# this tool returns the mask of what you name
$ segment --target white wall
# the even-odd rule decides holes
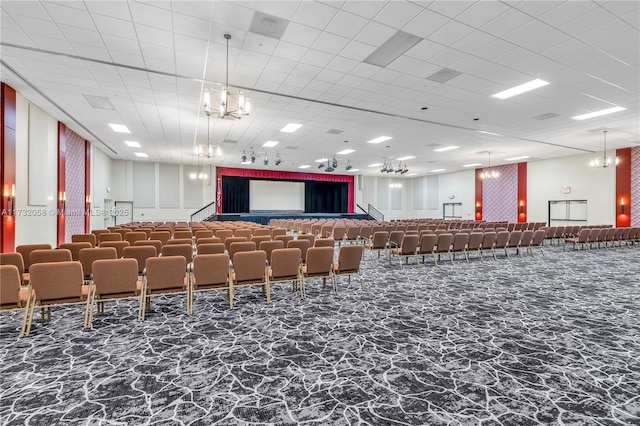
[[[91,165],[90,169],[91,173],[91,211],[97,213],[92,213],[90,221],[90,229],[104,229],[113,224],[113,219],[108,213],[111,206],[111,199],[112,159],[95,146],[91,144]]]
[[[591,155],[583,155],[530,162],[527,167],[527,221],[548,221],[548,201],[553,200],[587,200],[587,221],[589,225],[604,224],[615,224],[615,167],[593,169],[588,166]],[[562,194],[562,186],[569,186],[572,191],[568,194]]]
[[[44,113],[17,92],[16,97],[16,188],[15,245],[39,243],[47,243],[55,247],[57,243],[57,217],[56,213],[57,205],[57,121]],[[32,164],[31,167],[37,167],[39,171],[37,182],[30,182],[44,188],[45,196],[44,205],[30,205],[28,196],[29,186],[29,150],[30,144],[37,148],[46,150],[46,157],[47,161],[43,164]],[[31,116],[31,125],[38,128],[38,134],[45,135],[44,140],[29,142],[29,121]]]
[[[463,171],[443,174],[438,176],[438,190],[439,194],[438,201],[439,209],[437,217],[442,218],[442,207],[444,203],[462,203],[462,220],[474,220],[475,204],[475,170],[465,170]]]
[[[160,208],[159,204],[161,188],[159,186],[159,164],[154,162],[155,168],[155,206],[152,208],[133,208],[133,221],[189,221],[191,216],[197,209],[195,208],[184,208],[184,199],[182,190],[187,185],[201,185],[203,203],[201,207],[215,201],[215,168],[211,168],[210,179],[199,183],[191,181],[187,181],[183,179],[183,166],[180,164],[180,179],[179,188],[181,188],[180,193],[175,195],[180,201],[180,208]],[[134,185],[133,174],[134,162],[121,160],[112,160],[111,167],[111,198],[113,202],[133,201],[133,195]]]

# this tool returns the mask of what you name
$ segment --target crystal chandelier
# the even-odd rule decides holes
[[[598,157],[593,158],[590,162],[590,167],[595,168],[603,167],[604,168],[608,167],[612,165],[617,166],[619,163],[619,158],[617,157],[612,158],[608,156],[607,157],[606,138],[607,130],[604,130],[603,133],[604,139],[604,143],[603,154],[602,158]]]

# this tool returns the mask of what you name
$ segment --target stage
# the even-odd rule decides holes
[[[345,213],[308,213],[284,211],[260,211],[262,212],[240,213],[224,213],[213,216],[207,221],[247,221],[254,222],[259,224],[268,225],[271,219],[284,219],[299,220],[322,219],[339,219],[362,220],[372,219],[367,214]]]

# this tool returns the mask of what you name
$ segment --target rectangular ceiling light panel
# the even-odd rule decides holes
[[[112,130],[118,133],[131,133],[129,129],[128,129],[126,125],[118,124],[111,124],[110,122],[109,126],[113,129]]]
[[[280,143],[277,141],[267,141],[261,146],[269,148],[274,147]]]
[[[285,126],[285,127],[281,129],[281,132],[290,133],[292,133],[299,129],[299,128],[303,126],[301,124],[289,123]]]
[[[501,99],[506,99],[529,91],[548,85],[549,83],[540,79],[536,79],[520,85],[492,95],[494,97]]]
[[[390,38],[368,56],[363,62],[383,67],[388,65],[422,40],[422,38],[402,31],[398,31]]]
[[[626,110],[626,108],[618,106],[606,109],[585,114],[577,116],[572,117],[572,119],[578,120],[582,120],[596,117],[600,116],[614,113]]]
[[[381,136],[368,141],[367,142],[367,143],[376,144],[392,139],[392,137],[385,136]]]
[[[346,155],[355,152],[355,150],[351,149],[346,149],[336,153],[339,155]]]
[[[403,161],[413,159],[416,157],[414,156],[403,156],[405,157],[400,157],[396,159],[399,161]]]
[[[441,148],[435,149],[434,148],[434,152],[443,152],[456,149],[459,147],[457,146],[446,146]]]

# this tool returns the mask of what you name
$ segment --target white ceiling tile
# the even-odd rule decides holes
[[[312,65],[319,67],[324,67],[328,65],[335,56],[331,54],[317,50],[313,49],[308,49],[304,56],[300,61],[302,63]]]
[[[429,61],[430,63],[444,67],[448,67],[452,64],[460,60],[466,56],[466,54],[452,49],[447,49],[449,50],[444,50],[432,57]]]
[[[295,22],[291,22],[288,26],[280,40],[304,46],[309,47],[313,44],[321,32],[320,30],[304,25]]]
[[[321,81],[332,83],[337,83],[340,79],[344,77],[345,74],[339,72],[326,69],[322,69],[316,76],[317,79]]]
[[[514,44],[500,39],[494,39],[493,41],[486,45],[477,49],[474,53],[477,56],[490,60],[507,52],[517,47]]]
[[[114,50],[123,53],[136,54],[141,55],[140,46],[137,41],[125,38],[104,34],[102,37],[105,44],[108,50],[110,51]]]
[[[313,78],[322,70],[321,67],[300,63],[295,66],[295,68],[291,72],[291,74],[298,75],[310,78]]]
[[[393,81],[401,76],[402,74],[396,71],[384,68],[383,67],[380,71],[371,77],[372,80],[387,83],[393,83]]]
[[[287,73],[291,72],[295,68],[297,63],[293,61],[283,58],[279,58],[274,56],[272,56],[269,61],[265,68],[270,70],[274,70]]]
[[[325,4],[308,1],[302,1],[292,21],[322,30],[325,28],[338,12],[338,10]]]
[[[455,17],[456,20],[473,27],[478,28],[494,19],[509,10],[509,6],[501,2],[488,2],[479,1]]]
[[[299,5],[305,1],[273,1],[255,0],[257,1],[242,2],[241,5],[254,8],[259,11],[289,20],[291,20],[300,6]]]
[[[332,70],[341,72],[347,74],[354,68],[358,65],[358,61],[356,61],[342,57],[337,56],[328,64],[327,64],[326,68]]]
[[[486,46],[496,40],[496,38],[481,31],[474,31],[457,42],[450,47],[457,49],[467,53],[474,54],[477,50]]]
[[[242,50],[238,58],[238,63],[251,66],[256,67],[264,68],[268,62],[270,58],[268,55],[258,53],[244,50]]]
[[[175,15],[183,15],[195,18],[209,21],[212,15],[213,8],[217,6],[220,2],[185,1],[174,2],[171,3],[171,9],[174,13],[174,26],[176,20],[183,18]]]
[[[361,1],[348,1],[343,4],[342,9],[353,13],[366,18],[373,18],[381,10],[386,6],[388,2],[384,1],[368,1],[365,0]]]
[[[598,7],[594,2],[578,1],[579,2],[567,1],[540,16],[540,19],[549,25],[554,27],[558,27]]]
[[[253,18],[254,11],[244,6],[248,3],[242,2],[214,1],[214,8],[212,16],[212,20],[214,23],[225,24],[233,23],[233,28],[244,28],[248,29]],[[213,35],[220,31],[219,26],[215,26],[211,29]],[[222,36],[224,32],[219,35]]]
[[[59,30],[55,24],[47,20],[42,20],[20,15],[17,15],[13,17],[14,22],[21,28],[21,30],[30,35],[34,35],[59,39],[64,39],[64,35]]]
[[[377,73],[380,69],[380,67],[373,65],[365,63],[361,63],[352,70],[351,74],[366,78],[370,77]]]
[[[154,44],[144,43],[143,41],[140,45],[145,62],[149,59],[157,59],[169,62],[175,62],[174,55],[174,49],[171,47],[166,47]]]
[[[81,40],[83,44],[88,45],[99,47],[104,47],[104,44],[100,36],[96,33],[95,29],[92,31],[80,28],[74,26],[64,25],[59,25],[59,28],[68,40]],[[3,36],[4,34],[4,28],[3,30]]]
[[[48,50],[65,54],[73,54],[73,49],[69,43],[65,40],[58,39],[45,36],[32,36],[31,38],[40,49]]]
[[[444,45],[449,46],[468,35],[475,30],[472,28],[464,24],[455,21],[451,21],[439,29],[428,38],[432,41]]]
[[[176,35],[182,35],[197,39],[208,40],[210,29],[210,23],[208,20],[200,19],[194,17],[178,14],[173,14],[172,25],[173,30]]]
[[[123,64],[125,65],[139,67],[145,67],[145,63],[144,63],[140,54],[130,54],[132,53],[117,51],[119,50],[110,49],[109,52],[115,63]]]
[[[396,71],[404,73],[404,72],[408,72],[418,66],[423,62],[417,59],[404,55],[398,58],[388,65],[386,68]]]
[[[79,9],[71,7],[66,7],[66,5],[53,3],[45,3],[45,8],[52,18],[55,21],[59,24],[68,25],[72,25],[79,28],[90,29],[95,29],[89,14],[85,9]]]
[[[535,20],[531,20],[520,27],[504,35],[502,38],[515,44],[522,45],[529,41],[546,34],[552,30],[552,28],[545,24]]]
[[[14,44],[27,47],[35,48],[37,47],[33,41],[28,37],[26,33],[21,30],[18,31],[2,28],[2,32],[1,36],[4,43]],[[5,53],[5,51],[2,52]]]
[[[306,53],[308,49],[304,47],[290,43],[282,41],[281,40],[273,53],[273,56],[290,60],[296,62],[301,60],[301,59]]]
[[[425,9],[416,16],[401,29],[404,31],[423,38],[427,37],[449,22],[451,19],[428,9]]]
[[[339,55],[350,59],[358,61],[362,61],[368,56],[375,50],[374,46],[369,45],[353,40],[352,40],[340,51]]]
[[[388,40],[392,36],[398,31],[390,27],[375,22],[371,22],[360,31],[360,32],[354,39],[360,42],[368,44],[373,46],[378,47]]]
[[[465,1],[462,0],[458,1],[434,1],[428,8],[443,15],[451,18],[455,18],[475,3],[475,1]]]
[[[368,20],[357,15],[343,11],[338,11],[338,12],[324,30],[343,37],[350,38],[354,37],[368,22]]]
[[[343,37],[328,33],[322,33],[316,40],[312,46],[315,49],[336,55],[348,44],[350,40],[344,37]]]
[[[399,30],[412,20],[419,14],[422,12],[423,8],[408,2],[390,1],[374,18],[374,20]]]
[[[511,4],[511,6],[523,12],[533,16],[539,16],[553,9],[561,4],[563,2],[552,0],[530,0],[526,1],[523,1],[517,4]]]
[[[129,4],[132,17],[137,26],[139,24],[164,30],[172,28],[172,16],[169,10],[151,5],[151,3],[131,2]]]
[[[93,20],[99,32],[104,35],[104,34],[131,39],[137,39],[136,32],[133,23],[129,20],[124,20],[102,15],[93,15]]]
[[[481,29],[497,37],[500,37],[522,26],[531,20],[532,18],[521,12],[514,9],[510,9],[481,27]]]
[[[169,48],[173,49],[173,34],[172,32],[149,26],[136,24],[136,31],[139,38],[140,42],[159,45]]]

